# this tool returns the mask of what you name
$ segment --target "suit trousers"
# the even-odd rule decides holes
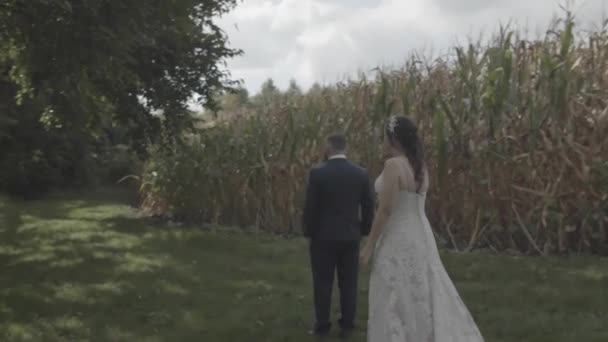
[[[319,240],[311,239],[310,244],[310,255],[313,280],[315,312],[316,316],[315,329],[317,333],[327,333],[331,327],[330,317],[332,292],[335,275],[337,272],[338,285],[340,292],[340,298],[341,318],[338,323],[343,330],[353,330],[356,314],[360,240],[337,241]]]

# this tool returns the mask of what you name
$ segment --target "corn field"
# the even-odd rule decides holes
[[[238,116],[200,132],[185,146],[155,150],[147,165],[142,186],[143,207],[155,213],[201,222],[245,226],[278,233],[298,233],[308,169],[320,161],[325,136],[337,130],[346,132],[350,142],[350,157],[377,175],[383,164],[381,154],[382,128],[387,116],[401,112],[415,119],[424,137],[431,181],[426,210],[440,241],[459,251],[487,248],[497,251],[544,255],[556,253],[608,253],[608,78],[608,23],[592,32],[575,31],[575,19],[568,15],[553,24],[542,40],[523,39],[518,31],[503,28],[488,42],[453,48],[452,54],[432,59],[413,54],[401,70],[379,70],[375,78],[354,80],[312,90],[303,96],[281,97],[263,106],[245,110]]]

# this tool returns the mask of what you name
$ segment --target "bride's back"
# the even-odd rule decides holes
[[[418,186],[413,168],[405,156],[392,158],[393,165],[400,165],[394,171],[398,177],[397,184],[387,184],[384,178],[384,171],[378,178],[375,185],[378,193],[385,190],[390,190],[383,187],[388,186],[396,187],[397,194],[393,197],[393,201],[390,221],[400,221],[405,220],[409,221],[413,220],[423,222],[424,218],[426,192],[429,186],[428,177],[426,171],[423,172],[422,184]],[[393,229],[388,228],[389,231]]]
[[[399,190],[410,193],[416,193],[424,195],[427,192],[429,185],[428,175],[425,168],[423,171],[423,176],[420,184],[416,179],[414,169],[409,161],[406,157],[395,157],[394,160],[400,165],[399,172]]]

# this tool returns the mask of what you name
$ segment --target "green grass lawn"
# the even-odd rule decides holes
[[[305,241],[227,230],[215,230],[161,224],[138,218],[127,204],[128,193],[108,192],[56,196],[42,201],[19,203],[0,198],[0,341],[221,341],[310,341],[307,331],[312,323],[311,285]],[[446,266],[488,341],[526,341],[577,342],[608,341],[608,260],[599,258],[519,258],[481,254],[458,255],[449,253],[444,255]],[[366,302],[366,286],[362,286],[360,298],[360,332],[353,340],[365,342]],[[366,274],[361,284],[367,285]]]

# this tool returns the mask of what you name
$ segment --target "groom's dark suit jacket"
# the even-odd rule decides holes
[[[374,212],[374,203],[373,192],[367,171],[344,158],[329,159],[330,160],[311,170],[309,177],[303,220],[304,226],[304,235],[314,240],[341,241],[355,241],[370,233]]]

